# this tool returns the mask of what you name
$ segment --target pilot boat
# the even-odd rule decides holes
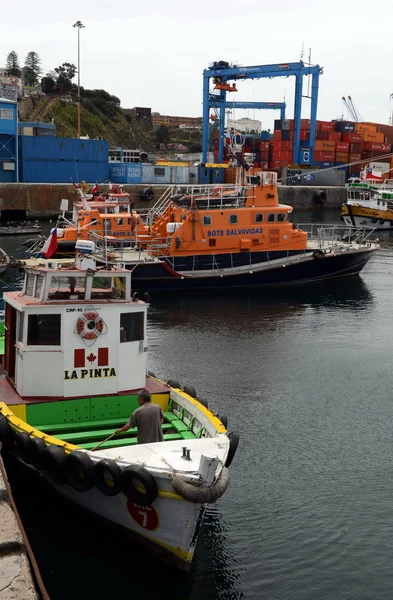
[[[393,229],[393,179],[382,179],[381,173],[370,168],[366,167],[361,173],[360,178],[349,183],[347,187],[347,201],[343,203],[341,215],[345,224],[355,227],[366,227],[379,230]]]
[[[227,432],[225,417],[218,418],[208,407],[207,401],[197,398],[196,390],[190,386],[181,387],[176,380],[163,381],[147,372],[146,318],[148,305],[131,292],[131,271],[115,267],[97,267],[91,256],[91,242],[77,242],[77,256],[73,264],[59,265],[55,262],[26,269],[23,290],[4,293],[5,313],[4,373],[0,378],[0,439],[3,450],[20,470],[28,470],[44,488],[48,484],[64,497],[141,540],[166,559],[185,571],[190,568],[206,503],[213,503],[226,491],[229,480],[229,466],[235,454],[239,438],[236,434]],[[138,406],[137,398],[141,388],[151,392],[151,401],[161,407],[165,418],[162,442],[137,444],[136,429],[115,434]]]
[[[369,232],[353,227],[318,225],[300,227],[290,222],[292,207],[279,202],[277,188],[277,174],[273,172],[248,172],[239,169],[239,180],[235,185],[231,184],[187,187],[170,196],[166,203],[152,208],[146,219],[148,232],[136,235],[136,240],[121,249],[112,246],[107,238],[94,235],[97,246],[96,258],[102,264],[115,264],[119,261],[133,271],[133,289],[144,291],[163,290],[169,291],[274,286],[305,283],[358,274],[379,246],[369,240]]]

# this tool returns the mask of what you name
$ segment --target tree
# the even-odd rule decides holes
[[[70,92],[72,89],[72,80],[75,76],[77,69],[75,65],[67,62],[59,66],[54,69],[54,70],[57,75],[57,84],[62,92]]]
[[[6,68],[8,73],[12,76],[19,77],[21,76],[21,70],[17,53],[13,50],[7,56]]]
[[[170,139],[170,135],[168,127],[165,125],[161,125],[156,129],[155,133],[155,137],[157,142],[160,143],[167,143]]]
[[[55,79],[51,73],[47,73],[41,80],[41,86],[42,92],[46,94],[50,94],[56,91],[56,82],[57,76]]]
[[[42,73],[41,60],[38,54],[34,51],[30,51],[26,56],[25,63],[23,70],[25,81],[28,86],[34,86],[38,84],[39,78]]]

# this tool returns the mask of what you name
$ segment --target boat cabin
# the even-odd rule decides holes
[[[8,381],[22,398],[78,398],[106,394],[118,394],[144,387],[147,363],[146,320],[147,304],[131,297],[131,272],[117,268],[96,268],[94,260],[81,254],[74,266],[66,266],[62,268],[55,263],[26,269],[24,284],[22,291],[4,293],[5,309],[5,371]]]

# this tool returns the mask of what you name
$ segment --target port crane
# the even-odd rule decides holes
[[[311,95],[310,126],[310,146],[307,150],[307,163],[313,161],[314,145],[316,126],[317,107],[319,84],[319,77],[324,71],[319,65],[307,65],[303,62],[275,64],[267,65],[245,66],[232,65],[225,61],[216,61],[203,71],[203,121],[202,144],[202,162],[207,162],[207,157],[209,150],[209,122],[211,109],[216,114],[219,132],[219,162],[222,162],[224,153],[225,111],[228,107],[239,107],[244,106],[256,108],[276,108],[280,110],[283,119],[282,107],[275,103],[226,102],[226,92],[237,91],[236,82],[252,79],[284,77],[295,76],[295,96],[294,119],[295,123],[294,136],[294,161],[297,165],[302,162],[300,140],[300,124],[302,109],[303,87],[303,76],[312,76]],[[216,85],[215,90],[210,91],[210,80]],[[229,85],[228,81],[234,81],[235,87]],[[266,104],[271,106],[262,106]]]
[[[351,96],[346,97],[344,95],[342,98],[345,107],[350,117],[353,121],[358,123],[362,121],[362,120],[356,108]]]

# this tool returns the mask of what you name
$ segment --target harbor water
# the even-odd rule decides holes
[[[52,491],[39,489],[32,480],[21,480],[9,473],[16,499],[47,588],[53,600],[72,600],[128,598],[170,600],[295,600],[391,600],[393,593],[393,434],[393,374],[390,357],[392,351],[391,302],[393,295],[393,253],[389,233],[381,233],[382,249],[374,255],[358,277],[286,289],[175,295],[152,295],[149,316],[149,369],[162,379],[177,378],[181,383],[195,386],[199,395],[209,400],[211,409],[228,416],[229,428],[241,434],[239,448],[231,467],[231,484],[220,502],[207,509],[191,572],[187,576],[157,561],[144,548],[113,536],[111,531],[62,500]],[[20,239],[0,240],[4,249],[15,255],[20,249]],[[2,287],[19,285],[18,273],[3,280]],[[295,222],[305,221],[305,215],[295,214]]]

